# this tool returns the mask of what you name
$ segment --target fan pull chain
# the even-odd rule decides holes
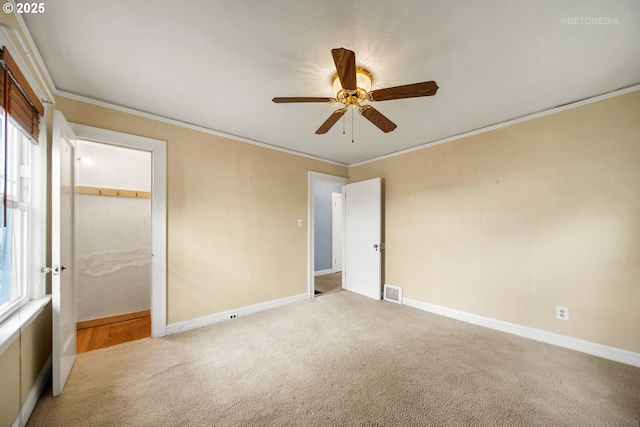
[[[350,142],[354,143],[354,134],[353,117],[353,108],[351,108],[351,113],[352,135],[352,141]]]
[[[343,135],[346,134],[345,129],[345,122],[346,120],[343,114],[342,120],[343,118],[342,122],[343,120]]]

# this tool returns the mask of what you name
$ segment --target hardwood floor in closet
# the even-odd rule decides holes
[[[76,338],[77,342],[76,350],[78,354],[127,342],[149,337],[151,336],[151,320],[150,316],[146,316],[133,319],[106,324],[78,329]]]

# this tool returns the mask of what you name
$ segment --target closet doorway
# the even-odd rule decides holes
[[[76,272],[77,353],[80,353],[151,336],[151,278],[152,244],[151,197],[152,161],[151,152],[88,141],[78,140],[76,153],[77,157],[76,208]]]

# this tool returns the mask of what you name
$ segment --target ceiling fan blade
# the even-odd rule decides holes
[[[371,101],[382,101],[416,97],[431,96],[436,94],[438,87],[435,81],[428,81],[430,82],[425,82],[405,85],[375,90],[370,92],[369,94]]]
[[[328,103],[335,100],[334,98],[314,97],[277,97],[272,100],[275,103],[293,103],[316,102],[321,102]]]
[[[370,106],[363,106],[359,111],[361,115],[362,115],[381,130],[386,133],[394,130],[398,126],[390,120],[376,109]]]
[[[328,132],[333,126],[346,112],[347,108],[343,108],[335,111],[318,129],[315,133],[318,134],[324,134]]]
[[[350,90],[356,90],[357,87],[356,82],[356,69],[355,52],[342,48],[332,49],[332,54],[336,67],[337,72],[343,89]]]

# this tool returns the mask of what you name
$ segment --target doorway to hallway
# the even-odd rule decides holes
[[[342,289],[342,251],[344,230],[343,225],[343,206],[342,199],[344,189],[342,185],[318,181],[314,183],[314,222],[313,226],[314,240],[314,292],[315,296],[337,291]]]
[[[309,271],[308,289],[310,298],[344,289],[343,271],[342,266],[343,262],[344,232],[343,226],[344,212],[342,200],[344,192],[344,185],[348,184],[348,179],[309,171]]]

